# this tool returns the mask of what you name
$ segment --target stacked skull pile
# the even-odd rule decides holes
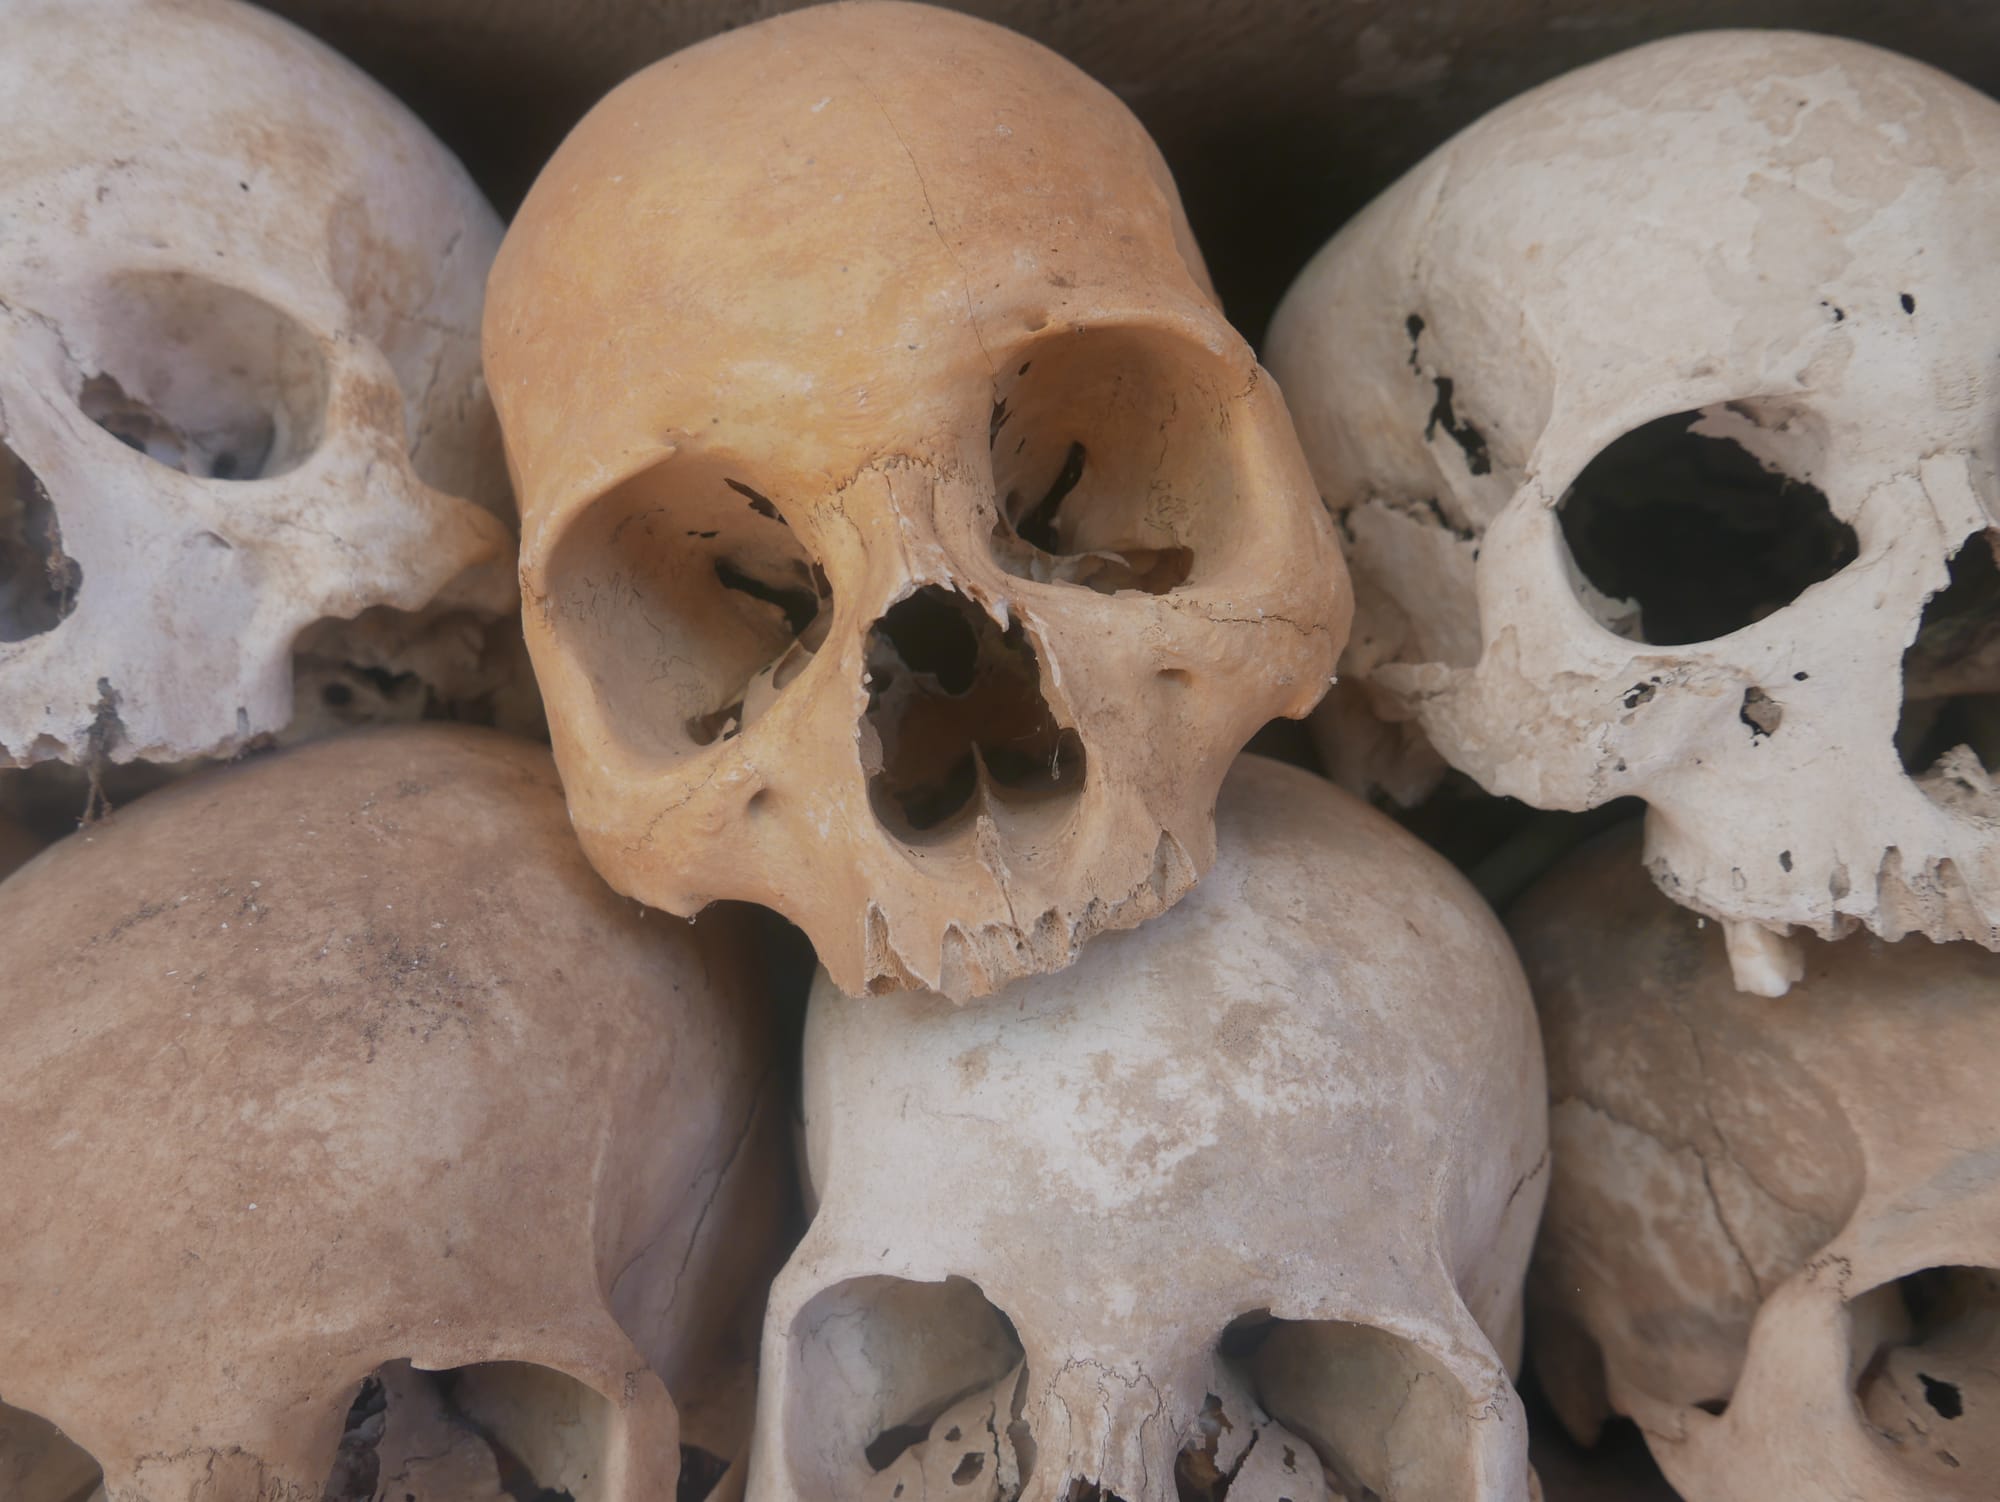
[[[235,0],[0,0],[0,762],[0,1462],[0,1502],[1530,1502],[1524,1364],[1579,1439],[1625,1415],[1694,1502],[1995,1495],[2000,1289],[1989,1074],[2000,990],[2000,507],[1987,257],[2000,216],[2000,106],[1906,60],[1833,39],[1750,33],[1682,38],[1558,79],[1452,140],[1362,215],[1300,277],[1272,333],[1273,381],[1222,315],[1160,153],[1116,97],[1040,46],[954,13],[884,0],[813,7],[726,34],[644,69],[577,125],[507,230],[414,118],[333,54]],[[1356,793],[1417,799],[1447,768],[1550,809],[1644,797],[1646,828],[1563,860],[1501,927],[1470,883]],[[820,963],[796,1050],[757,954],[753,902],[800,925]],[[1268,718],[1312,712],[1338,664],[1345,680],[1315,718],[1329,779],[1239,752]]]

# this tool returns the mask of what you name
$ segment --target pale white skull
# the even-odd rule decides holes
[[[427,726],[362,733],[189,778],[65,840],[0,886],[0,1136],[11,1155],[0,1202],[0,1495],[29,1502],[75,1502],[98,1467],[108,1502],[320,1502],[414,1495],[422,1502],[473,1502],[494,1466],[514,1498],[556,1487],[580,1502],[656,1502],[674,1496],[679,1442],[735,1462],[748,1439],[751,1405],[726,1352],[752,1353],[764,1288],[781,1255],[782,1114],[771,1107],[769,1047],[741,946],[719,916],[693,929],[615,897],[576,850],[547,751],[490,731]]]
[[[866,3],[815,7],[732,32],[665,60],[616,90],[575,130],[531,192],[496,262],[485,328],[488,367],[522,504],[526,628],[579,838],[608,881],[651,905],[686,914],[727,896],[775,907],[803,927],[835,982],[851,993],[925,986],[961,998],[1067,964],[1092,933],[1138,924],[1175,901],[1213,858],[1212,801],[1232,755],[1273,714],[1302,715],[1325,689],[1350,611],[1345,572],[1277,391],[1218,310],[1159,153],[1118,100],[1048,51],[994,26],[926,6]]]
[[[1581,808],[1631,794],[1648,801],[1646,863],[1674,899],[1729,922],[1740,984],[1777,995],[1800,961],[1778,937],[1795,928],[2000,941],[2000,799],[1964,720],[2000,686],[1995,461],[2000,432],[2000,299],[1990,269],[2000,225],[2000,106],[1932,69],[1849,41],[1797,34],[1730,32],[1665,40],[1566,76],[1497,110],[1440,149],[1357,218],[1300,277],[1275,322],[1270,353],[1363,585],[1350,669],[1486,788],[1544,807]]]
[[[505,481],[476,351],[483,276],[498,242],[499,223],[460,168],[405,110],[351,66],[285,23],[229,0],[22,0],[7,7],[0,61],[0,765],[177,759],[229,751],[293,718],[293,642],[315,624],[385,610],[502,615],[513,601]],[[383,666],[364,644],[361,667]]]
[[[804,1127],[817,1216],[770,1297],[749,1494],[753,1502],[1013,1502],[1230,1496],[1231,1502],[1364,1498],[1520,1502],[1531,1494],[1523,1421],[1506,1365],[1518,1356],[1521,1281],[1547,1174],[1541,1057],[1530,1002],[1505,937],[1482,903],[1442,861],[1377,813],[1309,773],[1250,756],[1237,763],[1218,802],[1219,860],[1201,886],[1164,918],[1093,944],[1069,971],[1023,981],[976,1009],[916,995],[857,1005],[821,978],[807,1018]]]
[[[1692,1502],[1934,1502],[1992,1498],[2000,1466],[2000,1107],[2000,958],[1971,944],[1887,943],[1868,935],[1804,944],[1806,972],[1782,1004],[1750,1003],[1733,989],[1724,937],[1646,883],[1631,833],[1579,854],[1523,901],[1512,923],[1540,1008],[1549,1061],[1553,1177],[1530,1285],[1531,1359],[1569,1428],[1587,1441],[1610,1410],[1634,1417],[1671,1483]]]

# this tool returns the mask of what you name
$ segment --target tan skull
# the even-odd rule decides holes
[[[0,60],[0,765],[178,759],[231,751],[293,718],[293,649],[382,671],[381,626],[339,651],[326,625],[386,611],[504,615],[513,605],[505,480],[476,350],[483,275],[498,241],[499,223],[457,164],[392,98],[332,53],[263,11],[224,0],[24,0],[7,8]],[[480,650],[446,641],[425,647],[432,667],[477,674]],[[448,638],[478,628],[441,621]]]
[[[2000,1110],[1992,1083],[2000,1064],[2000,958],[1975,946],[1854,936],[1834,944],[1807,941],[1805,974],[1782,1003],[1749,1002],[1733,989],[1724,937],[1647,884],[1629,833],[1576,856],[1523,902],[1512,923],[1540,1007],[1549,1060],[1553,1178],[1530,1286],[1532,1359],[1570,1429],[1587,1440],[1611,1410],[1636,1418],[1667,1477],[1690,1502],[1938,1502],[1992,1498],[2000,1469]]]
[[[1271,352],[1323,492],[1343,512],[1363,615],[1346,663],[1389,715],[1416,719],[1444,757],[1491,789],[1548,808],[1583,808],[1633,794],[1648,801],[1646,863],[1674,899],[1725,921],[1745,989],[1782,994],[1800,959],[1779,937],[1795,929],[2000,942],[2000,698],[1999,299],[1990,266],[2000,227],[2000,105],[1928,67],[1847,40],[1783,33],[1731,32],[1673,38],[1570,74],[1495,111],[1420,165],[1344,230],[1299,278],[1274,325]]]
[[[1021,982],[988,1006],[960,1009],[927,995],[856,1006],[822,979],[809,1013],[804,1076],[808,1166],[819,1205],[808,1235],[773,1289],[766,1327],[751,1502],[1051,1502],[1382,1498],[1386,1502],[1524,1502],[1532,1494],[1521,1411],[1503,1363],[1519,1357],[1521,1282],[1546,1177],[1541,1055],[1525,985],[1497,923],[1456,874],[1387,820],[1310,773],[1246,756],[1222,790],[1216,868],[1173,912],[1135,932],[1099,939],[1069,971]]]
[[[1109,93],[1039,46],[989,25],[925,6],[860,2],[818,7],[735,31],[670,58],[615,91],[577,128],[532,191],[495,264],[486,327],[488,369],[523,507],[527,630],[574,819],[591,860],[618,888],[676,913],[724,896],[764,902],[799,922],[845,991],[933,987],[960,998],[1067,964],[1092,932],[1132,926],[1173,903],[1212,859],[1212,800],[1232,754],[1272,714],[1302,715],[1323,692],[1349,616],[1345,574],[1275,388],[1219,313],[1163,163],[1140,127]]]
[[[731,1460],[748,1432],[747,1393],[731,1413],[722,1354],[746,1311],[745,1354],[775,1255],[783,1164],[774,1151],[767,1047],[740,949],[719,917],[694,930],[615,897],[576,851],[547,752],[490,732],[430,727],[353,735],[186,780],[65,841],[0,886],[0,1135],[10,1155],[0,1203],[0,1494],[27,1502],[73,1502],[98,1466],[109,1502],[317,1502],[375,1498],[377,1479],[423,1502],[471,1502],[498,1457],[513,1497],[557,1487],[581,1502],[655,1502],[674,1496],[679,1440]],[[669,1388],[701,1401],[677,1416]]]

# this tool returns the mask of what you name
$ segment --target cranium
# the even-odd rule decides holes
[[[713,1364],[776,1260],[778,1163],[763,1094],[769,1063],[740,952],[716,919],[692,931],[615,898],[576,851],[546,752],[490,732],[428,726],[349,736],[185,780],[62,842],[0,888],[0,938],[9,970],[0,998],[0,1131],[13,1161],[0,1183],[0,1453],[0,1493],[29,1502],[73,1502],[98,1470],[109,1502],[264,1502],[375,1497],[378,1476],[429,1502],[468,1502],[481,1494],[449,1484],[498,1463],[585,1502],[655,1502],[675,1495],[678,1437],[727,1461],[748,1432],[749,1409],[677,1414],[668,1387],[701,1399],[730,1391]],[[430,1480],[413,1486],[412,1460],[429,1455]]]
[[[1364,612],[1347,665],[1485,787],[1545,807],[1580,808],[1635,794],[1650,803],[1645,860],[1671,897],[1727,922],[1740,985],[1779,995],[1801,962],[1786,932],[1920,934],[2000,946],[2000,797],[1978,755],[1972,708],[2000,687],[1995,462],[2000,311],[1988,265],[2000,218],[2000,105],[1926,67],[1853,42],[1800,34],[1728,32],[1662,41],[1564,77],[1487,116],[1405,177],[1328,246],[1287,295],[1270,346],[1323,492],[1342,510]]]
[[[261,11],[222,0],[27,0],[9,7],[0,83],[0,766],[186,757],[230,751],[292,718],[295,638],[329,656],[324,622],[389,611],[504,613],[512,604],[504,479],[476,347],[482,278],[498,240],[498,221],[456,164],[387,94],[321,46]],[[364,633],[360,665],[381,670],[373,634]]]
[[[1837,1502],[1929,1502],[1992,1497],[2000,1453],[2000,1120],[1991,1080],[2000,1063],[2000,958],[1967,943],[1806,942],[1803,980],[1780,1006],[1748,1003],[1733,990],[1724,938],[1647,886],[1628,837],[1579,854],[1516,909],[1514,928],[1541,1010],[1549,1057],[1553,1177],[1530,1289],[1534,1365],[1570,1428],[1587,1440],[1610,1409],[1635,1417],[1668,1478],[1692,1502],[1812,1497]]]
[[[979,1009],[914,994],[860,1007],[822,978],[807,1017],[804,1138],[818,1213],[769,1302],[749,1494],[753,1502],[865,1502],[961,1496],[967,1502],[1325,1498],[1525,1500],[1531,1493],[1521,1412],[1502,1361],[1519,1353],[1520,1285],[1546,1176],[1541,1056],[1527,994],[1498,924],[1450,868],[1378,814],[1310,774],[1248,756],[1222,789],[1217,866],[1178,909],[1134,932],[1098,940],[1069,971],[1024,981]]]
[[[485,324],[488,368],[523,509],[527,632],[577,830],[593,862],[617,888],[675,913],[733,896],[773,906],[804,927],[833,979],[850,993],[923,985],[962,998],[1067,963],[1092,932],[1136,924],[1174,902],[1212,858],[1212,800],[1232,754],[1272,714],[1303,714],[1324,689],[1349,613],[1345,574],[1275,389],[1219,313],[1163,163],[1139,126],[1111,95],[1038,45],[986,24],[927,7],[866,2],[819,7],[745,27],[667,59],[610,95],[573,133],[534,187],[497,260]]]

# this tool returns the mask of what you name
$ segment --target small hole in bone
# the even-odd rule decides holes
[[[1856,1398],[1869,1424],[1903,1465],[1937,1484],[1962,1466],[1982,1475],[2000,1474],[2000,1424],[1995,1421],[2000,1402],[2000,1272],[1986,1267],[1948,1266],[1922,1269],[1850,1301]],[[1945,1424],[1951,1425],[1949,1452],[1935,1446]]]
[[[1096,329],[1066,332],[1039,342],[997,393],[988,424],[997,512],[991,545],[1002,568],[1023,578],[1080,585],[1101,593],[1167,593],[1193,576],[1198,555],[1228,550],[1231,525],[1242,509],[1239,454],[1227,418],[1237,399],[1210,370],[1213,356],[1186,348],[1166,337],[1130,330]]]
[[[54,1424],[33,1413],[0,1402],[0,1483],[9,1502],[103,1502],[103,1473],[97,1462]]]
[[[975,1452],[967,1452],[952,1473],[953,1485],[964,1486],[971,1484],[982,1472],[985,1457]]]
[[[869,633],[866,649],[869,695],[865,721],[871,737],[869,792],[878,819],[907,838],[940,828],[970,806],[981,786],[1002,803],[1078,794],[1085,776],[1085,750],[1076,732],[1058,724],[1043,697],[1036,654],[1018,618],[1005,629],[957,591],[927,585],[893,606]]]
[[[64,552],[58,516],[43,484],[26,463],[8,447],[0,443],[0,642],[17,642],[50,631],[72,613],[82,578],[81,566]]]
[[[1902,659],[1903,699],[1895,743],[1902,763],[1924,793],[1941,807],[2000,820],[2000,793],[1992,776],[2000,766],[2000,561],[2000,530],[1971,535],[1949,561],[1949,583],[1927,601],[1916,635]]]
[[[1620,633],[1656,645],[1684,644],[1728,635],[1774,613],[1854,560],[1859,548],[1853,529],[1834,516],[1823,493],[1807,483],[1773,471],[1735,441],[1694,431],[1697,424],[1718,414],[1740,425],[1755,409],[1740,404],[1657,419],[1617,439],[1583,469],[1557,512],[1565,541],[1580,573],[1602,597],[1639,606],[1637,619]]]
[[[328,394],[327,374],[316,339],[288,315],[248,293],[186,274],[143,273],[117,278],[104,289],[93,339],[105,366],[83,378],[75,399],[85,415],[120,442],[165,466],[196,477],[243,482],[281,474],[299,465],[318,443]]]

